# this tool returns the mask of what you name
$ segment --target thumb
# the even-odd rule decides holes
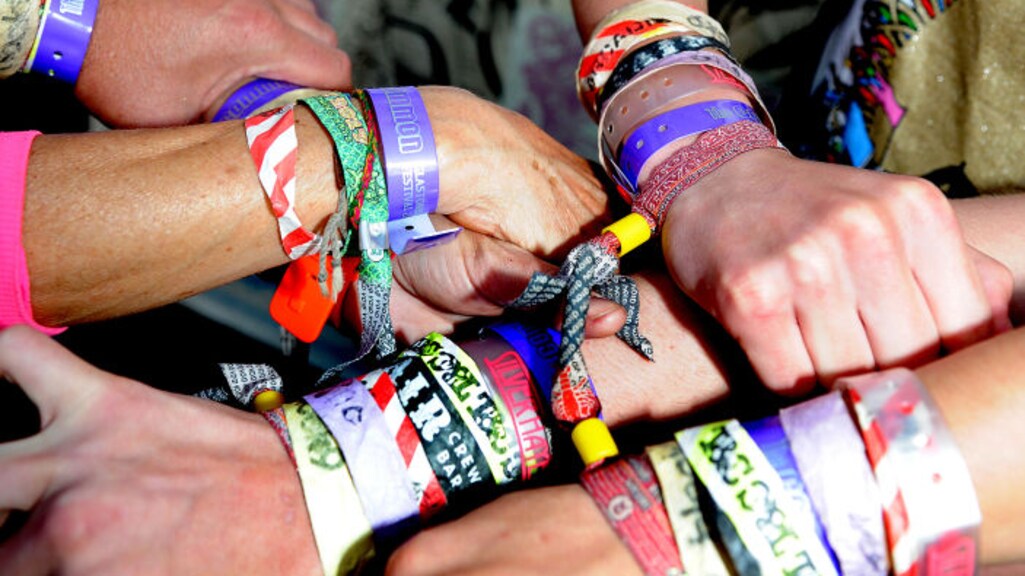
[[[969,255],[977,270],[984,294],[990,306],[992,314],[992,329],[997,334],[1011,330],[1012,326],[1009,310],[1014,290],[1014,279],[1012,274],[1006,266],[974,248],[969,247]]]

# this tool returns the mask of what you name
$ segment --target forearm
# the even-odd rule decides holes
[[[23,239],[30,274],[34,315],[44,325],[62,325],[117,316],[165,304],[288,261],[279,242],[275,221],[258,180],[240,123],[235,122],[164,130],[121,131],[69,136],[40,136],[32,147],[26,188]],[[296,109],[299,145],[296,211],[306,226],[313,229],[334,210],[337,201],[331,141],[307,110]]]
[[[9,77],[18,71],[25,62],[34,41],[39,22],[39,2],[35,0],[1,0],[0,5],[0,79]]]

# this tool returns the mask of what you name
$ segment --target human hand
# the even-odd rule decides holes
[[[351,64],[347,55],[338,48],[334,29],[317,17],[312,0],[198,0],[143,2],[128,0],[104,0],[99,6],[95,28],[76,87],[76,96],[102,120],[116,126],[162,126],[195,123],[221,99],[248,79],[258,76],[316,88],[341,89],[351,86]]]
[[[390,559],[385,573],[413,576],[487,574],[548,574],[581,575],[612,574],[616,575],[641,574],[640,568],[581,486],[568,485],[529,490],[506,495],[453,522],[422,532],[397,550]]]
[[[320,574],[320,566],[298,478],[274,431],[260,417],[201,400],[162,392],[93,368],[47,337],[21,326],[0,331],[0,374],[22,387],[39,408],[43,430],[34,436],[0,446],[0,522],[6,509],[30,510],[28,523],[0,547],[0,574]]]
[[[828,384],[841,375],[898,365],[917,366],[945,351],[957,350],[1007,328],[1012,279],[1005,267],[966,246],[952,209],[939,190],[923,180],[795,159],[777,150],[756,150],[735,158],[683,194],[670,209],[662,238],[666,261],[681,288],[722,323],[741,344],[762,380],[774,391],[803,393],[818,380]]]
[[[394,261],[395,289],[393,293],[392,314],[398,336],[409,343],[432,330],[449,331],[458,323],[476,316],[497,316],[522,292],[534,271],[554,272],[555,268],[544,259],[561,257],[575,244],[596,233],[609,222],[608,199],[589,163],[551,138],[523,116],[478,98],[467,91],[448,87],[427,87],[419,89],[431,119],[439,159],[440,191],[437,213],[441,229],[456,224],[466,227],[459,237],[448,245],[398,256]],[[594,337],[612,334],[621,326],[626,314],[617,306],[605,301],[594,304],[588,335]],[[354,301],[345,307],[347,319],[356,317]]]

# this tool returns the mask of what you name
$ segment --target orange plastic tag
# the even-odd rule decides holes
[[[293,261],[287,269],[270,303],[270,313],[272,318],[300,340],[311,344],[320,334],[331,313],[334,303],[322,294],[316,278],[320,268],[318,255],[312,254]]]

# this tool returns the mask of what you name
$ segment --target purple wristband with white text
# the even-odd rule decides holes
[[[746,120],[760,123],[761,119],[749,105],[733,100],[714,100],[677,108],[659,115],[644,123],[627,137],[619,154],[619,166],[635,190],[641,169],[648,160],[660,149],[677,140],[740,121]]]
[[[213,122],[242,119],[247,118],[266,104],[286,93],[303,88],[304,87],[288,82],[261,78],[257,78],[240,87],[227,98],[213,118]]]
[[[373,105],[379,131],[389,203],[389,244],[396,255],[441,244],[454,238],[462,228],[436,231],[428,216],[437,209],[440,187],[437,156],[433,134],[426,108],[416,87],[391,87],[365,90]]]
[[[71,84],[76,84],[91,39],[99,0],[49,0],[42,15],[35,45],[24,67],[25,71],[46,75]]]

